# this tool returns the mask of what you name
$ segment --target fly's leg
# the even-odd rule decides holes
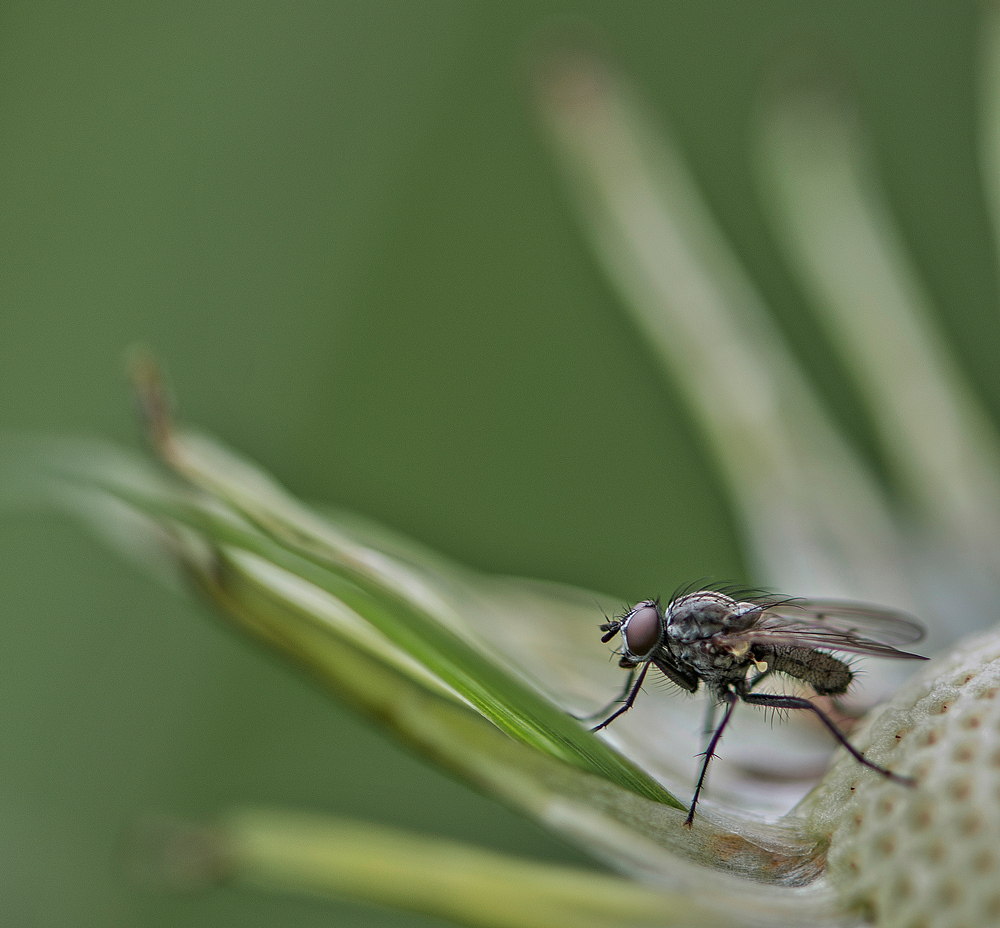
[[[606,705],[594,712],[583,716],[572,716],[580,721],[591,721],[604,715],[617,705],[625,700],[631,689],[637,672],[637,668],[632,668],[629,672],[624,687],[618,695]]]
[[[799,697],[774,694],[759,694],[742,691],[737,695],[747,704],[784,709],[804,709],[814,712],[835,738],[858,762],[895,782],[911,787],[916,785],[916,781],[912,778],[894,773],[870,761],[850,743],[827,714],[807,699]]]
[[[592,728],[591,731],[596,732],[606,727],[615,719],[629,710],[632,706],[637,696],[650,665],[647,660],[638,672],[637,678],[632,686],[621,707],[619,708],[600,724]]]
[[[697,783],[695,792],[684,825],[691,828],[696,806],[705,781],[708,767],[715,754],[716,749],[724,731],[732,715],[736,702],[736,697],[731,693],[727,695],[728,702],[721,722],[714,732],[708,746]]]
[[[702,735],[702,740],[703,754],[707,754],[710,739],[715,730],[717,710],[719,705],[714,695],[710,693],[703,724]]]

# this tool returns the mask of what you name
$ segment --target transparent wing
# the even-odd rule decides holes
[[[743,640],[777,646],[827,649],[899,659],[926,659],[918,655],[899,650],[897,646],[913,644],[924,637],[925,629],[916,619],[901,611],[858,603],[835,600],[807,600],[795,599],[761,604],[762,609],[759,621],[739,635]]]

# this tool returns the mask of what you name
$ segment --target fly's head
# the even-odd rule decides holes
[[[600,626],[605,633],[601,640],[606,643],[620,632],[622,639],[622,655],[619,665],[626,668],[635,667],[648,660],[663,641],[665,625],[664,615],[657,601],[649,600],[640,602],[624,615]]]

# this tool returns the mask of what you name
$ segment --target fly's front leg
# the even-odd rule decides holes
[[[574,715],[573,717],[580,721],[591,721],[604,715],[617,705],[625,700],[631,689],[637,672],[637,668],[633,667],[629,672],[624,686],[620,693],[606,705],[594,712],[583,716],[578,716]]]
[[[615,719],[629,710],[632,706],[641,688],[645,676],[651,663],[647,661],[642,666],[635,681],[622,706],[600,724],[592,728],[591,731],[596,732],[606,727]]]

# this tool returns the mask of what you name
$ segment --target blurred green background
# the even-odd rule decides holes
[[[995,413],[1000,402],[994,355],[1000,342],[994,263],[975,160],[976,11],[972,3],[777,2],[615,3],[308,2],[34,3],[5,3],[0,21],[0,301],[0,428],[92,433],[136,444],[121,360],[131,342],[151,344],[168,368],[185,416],[268,467],[298,495],[357,509],[482,569],[558,579],[630,598],[649,597],[696,578],[746,579],[728,509],[711,462],[669,384],[665,384],[577,236],[531,109],[528,73],[540,37],[589,26],[671,122],[709,198],[839,421],[867,454],[870,429],[772,248],[750,170],[754,106],[773,72],[812,47],[829,49],[860,97],[886,186],[957,351]],[[222,890],[188,896],[162,895],[131,883],[119,858],[122,832],[152,812],[203,818],[240,802],[323,810],[474,841],[516,853],[579,862],[580,855],[525,821],[424,766],[351,717],[279,660],[240,639],[198,605],[171,595],[63,518],[5,517],[0,546],[3,627],[0,672],[0,924],[23,926],[409,926],[431,921],[354,906]]]

